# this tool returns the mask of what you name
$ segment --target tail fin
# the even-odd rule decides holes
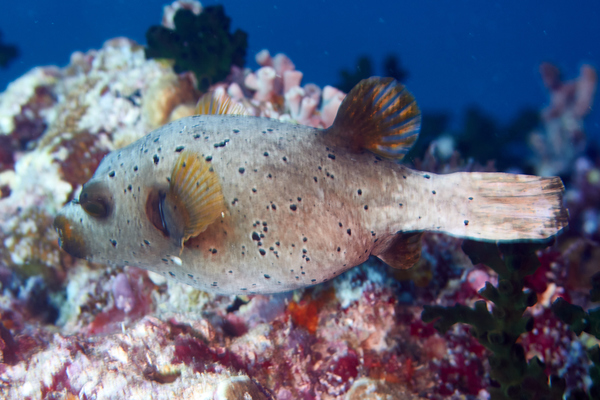
[[[536,240],[548,238],[556,234],[568,225],[568,212],[563,205],[564,185],[559,177],[542,177],[501,173],[455,173],[447,175],[428,175],[426,186],[430,186],[431,193],[435,193],[433,202],[423,202],[413,205],[420,218],[417,230],[441,231],[455,236],[473,239],[500,241],[523,240]]]

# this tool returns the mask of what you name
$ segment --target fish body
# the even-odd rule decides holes
[[[369,116],[364,128],[359,124],[366,117],[355,115],[356,109],[369,109],[362,103],[365,93],[349,93],[348,105],[343,104],[333,127],[325,130],[264,118],[234,115],[201,115],[184,118],[157,129],[135,143],[107,155],[83,190],[79,200],[66,205],[54,220],[63,248],[71,254],[96,262],[135,266],[148,269],[204,290],[229,294],[281,292],[324,282],[375,255],[394,267],[408,268],[420,257],[419,233],[426,230],[443,232],[460,237],[489,240],[543,239],[555,234],[566,225],[566,212],[560,203],[563,189],[560,179],[497,173],[460,173],[443,175],[414,171],[385,156],[390,152],[405,151],[417,138],[420,114],[410,101],[397,105],[394,113],[383,117],[389,124],[369,125]],[[178,171],[192,164],[191,154],[210,176],[205,192],[214,187],[212,216],[204,218],[206,225],[186,237],[178,231],[187,219],[200,217],[170,218],[165,210]],[[398,125],[403,130],[392,145],[376,148],[373,139],[361,131],[367,129],[398,133]],[[387,92],[366,95],[374,104],[398,102],[400,85],[392,83],[397,98],[381,99]],[[390,81],[370,80],[371,90],[387,85],[389,91]],[[174,206],[172,213],[176,215],[182,207]]]

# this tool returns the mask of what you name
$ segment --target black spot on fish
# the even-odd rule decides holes
[[[263,257],[266,253],[266,251],[264,249],[260,248],[259,251],[259,252]]]
[[[259,241],[260,239],[260,237],[258,233],[256,232],[252,232],[252,239],[256,241]]]
[[[291,203],[290,208],[292,211],[296,211],[297,210],[297,206],[294,204],[292,204]]]
[[[127,188],[127,190],[132,191],[132,185],[128,185]]]
[[[169,271],[169,273],[171,277],[175,277],[176,276],[173,272]]]
[[[469,221],[468,220],[464,220],[464,224],[466,227],[469,223]]]
[[[155,154],[153,157],[153,161],[156,166],[159,162],[159,157]]]
[[[339,247],[337,247],[337,252],[340,252],[341,250],[341,248]]]
[[[264,274],[265,279],[270,279],[270,276],[266,274]]]
[[[234,272],[231,270],[229,270],[228,273],[231,274]]]
[[[403,207],[403,203],[399,203],[399,206],[402,207]]]
[[[175,152],[182,152],[180,151],[184,150],[185,147],[183,146],[177,146],[175,150]]]
[[[194,277],[192,274],[188,274],[188,278],[189,276],[192,280]]]
[[[202,136],[199,134],[194,134],[193,137],[194,139],[198,139]]]
[[[271,177],[272,179],[272,174],[269,173],[267,177],[270,179]]]
[[[302,249],[302,253],[305,254],[307,253],[307,250],[306,249]]]
[[[280,246],[280,242],[278,240],[276,243],[275,241],[276,246]]]
[[[252,192],[255,193],[257,192],[257,189],[256,188],[252,188]]]
[[[108,174],[108,176],[112,178],[113,177],[115,176],[115,171],[110,171]]]
[[[332,154],[328,154],[328,158],[333,159],[331,160],[335,160],[336,156],[335,158],[335,155]]]
[[[156,140],[155,138],[153,142],[155,143],[158,142],[159,138],[160,139],[160,136],[156,138]]]
[[[150,245],[150,242],[147,240],[145,239],[143,240],[146,245]]]
[[[433,189],[432,194],[434,194],[435,196],[436,192],[435,189],[434,191]]]
[[[317,177],[313,177],[314,181],[317,182]]]
[[[263,231],[266,232],[268,231],[268,229],[265,225],[265,227],[263,227]]]
[[[362,190],[360,189],[359,188],[357,192],[359,196],[362,195]]]
[[[266,157],[270,155],[269,154],[268,152],[264,152],[263,155],[264,156]]]
[[[114,247],[116,248],[117,244],[117,241],[112,239],[109,240],[110,242],[113,246]]]
[[[302,201],[301,197],[297,197],[298,202],[301,202]]]
[[[245,168],[242,167],[241,166],[238,170],[240,174],[243,174],[245,172]]]
[[[271,128],[267,128],[268,133],[269,132],[273,132],[273,129]]]
[[[284,156],[282,159],[284,162],[287,162],[287,157]]]
[[[311,282],[316,282],[316,279],[311,279]]]
[[[308,239],[305,237],[303,238],[303,242],[307,242]]]
[[[364,210],[368,210],[368,205],[365,205],[364,208]]]
[[[207,162],[211,162],[212,160],[212,156],[208,155],[210,156],[206,156],[205,159]]]
[[[468,200],[473,200],[473,197],[468,197]]]
[[[339,227],[342,227],[343,226],[341,222],[339,222]]]
[[[226,145],[230,140],[229,139],[225,139],[221,142],[217,143],[214,144],[214,148],[225,147]]]
[[[236,199],[235,197],[231,203],[232,205],[236,205],[236,204],[238,201],[237,197]]]
[[[136,166],[138,165],[134,166],[133,171],[136,172],[138,171],[138,166]]]
[[[428,174],[426,174],[422,176],[426,179],[430,179],[430,175]]]
[[[233,129],[233,133],[238,133],[241,131],[238,129]]]
[[[276,210],[277,208],[275,204],[272,204],[271,207],[273,210]]]
[[[351,228],[347,229],[347,234],[350,235],[351,235],[351,229],[349,229]]]

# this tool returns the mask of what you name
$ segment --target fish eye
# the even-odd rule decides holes
[[[85,184],[79,197],[79,204],[88,215],[95,218],[107,218],[111,210],[110,203],[105,194],[106,190],[105,186],[99,182],[94,182]]]
[[[164,215],[163,208],[165,193],[160,190],[151,190],[148,195],[145,209],[147,217],[156,229],[162,232],[165,237],[169,237],[169,231],[165,219]]]
[[[87,214],[93,217],[98,218],[103,218],[108,215],[107,208],[101,201],[93,201],[93,200],[81,204],[82,207]]]

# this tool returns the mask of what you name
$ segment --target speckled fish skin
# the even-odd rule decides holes
[[[366,261],[370,255],[381,255],[399,231],[439,230],[456,236],[493,240],[540,239],[553,235],[566,225],[559,201],[563,189],[560,179],[497,173],[461,173],[446,175],[417,172],[367,151],[356,152],[343,145],[324,130],[257,117],[204,115],[184,118],[157,129],[138,141],[106,156],[88,184],[100,184],[109,195],[110,212],[107,218],[99,219],[89,216],[76,202],[68,203],[55,219],[66,251],[94,262],[136,266],[157,272],[203,290],[227,294],[281,292],[320,283]],[[219,178],[227,211],[200,235],[187,241],[182,251],[149,221],[144,209],[151,188],[168,188],[168,180],[182,148],[206,158]],[[489,218],[488,191],[501,193],[507,181],[517,184],[516,192],[532,195],[527,213],[552,211],[555,215],[535,229],[521,228],[512,215],[516,212],[510,202],[494,203],[492,214],[502,214],[501,218]],[[543,194],[550,185],[553,192],[551,198]],[[77,245],[64,243],[67,236]]]

